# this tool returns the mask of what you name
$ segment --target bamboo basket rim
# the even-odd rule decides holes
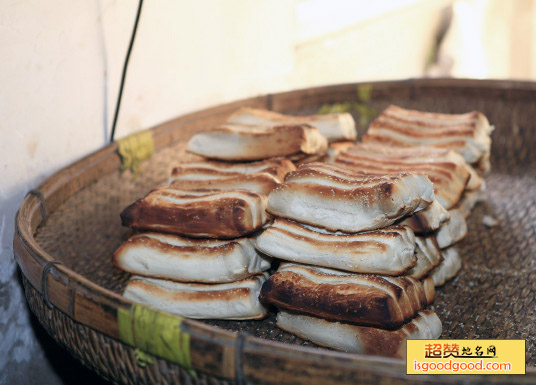
[[[51,266],[56,259],[35,241],[34,235],[37,229],[46,219],[48,214],[76,192],[92,184],[96,180],[86,180],[77,187],[68,187],[73,178],[80,177],[90,169],[100,168],[101,177],[120,168],[120,159],[117,153],[117,143],[114,142],[57,171],[48,177],[25,197],[16,215],[15,222],[14,251],[16,259],[24,275],[29,281],[42,295],[46,295],[46,281],[44,291],[42,286],[43,278],[50,274]],[[536,82],[500,80],[448,79],[409,79],[405,80],[353,83],[316,87],[265,95],[216,106],[181,116],[150,129],[155,143],[155,152],[174,143],[172,132],[178,128],[172,123],[180,120],[182,125],[198,118],[199,113],[218,114],[229,111],[242,105],[263,106],[269,109],[277,109],[288,96],[300,93],[305,97],[312,93],[324,93],[329,94],[331,89],[355,91],[356,86],[363,84],[372,84],[375,90],[387,90],[393,88],[407,88],[410,95],[414,88],[443,87],[483,91],[489,89],[504,98],[533,98],[536,94]],[[398,378],[405,377],[405,360],[354,354],[294,345],[247,336],[245,342],[254,348],[292,359],[298,357],[311,365],[327,358],[338,361],[342,368],[346,365],[381,368],[382,372]],[[69,290],[78,291],[90,297],[97,302],[104,303],[115,309],[120,308],[129,309],[133,302],[99,285],[61,264],[53,264],[53,278]],[[237,333],[232,332],[191,319],[184,319],[183,324],[188,325],[188,332],[194,336],[208,340],[218,345],[232,348],[230,354],[236,349]],[[117,335],[108,328],[90,324],[67,312],[71,318],[117,340]],[[223,376],[232,379],[237,379],[236,368],[229,368]],[[527,378],[536,379],[536,368],[526,367]],[[41,267],[41,274],[31,274],[29,265],[33,263]],[[442,381],[455,383],[462,379],[458,376],[443,377]],[[60,305],[53,297],[45,298],[45,302],[62,309]],[[471,376],[471,380],[481,381],[490,376]],[[424,381],[428,376],[420,376]],[[221,372],[212,374],[222,376]]]

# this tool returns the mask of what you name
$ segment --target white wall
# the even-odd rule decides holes
[[[439,18],[439,11],[448,1],[403,0],[336,2],[330,14],[329,28],[324,29],[323,13],[319,11],[311,23],[305,25],[299,7],[319,10],[331,3],[327,0],[282,0],[174,1],[154,0],[145,2],[129,70],[116,137],[152,126],[187,112],[253,95],[328,83],[421,76]],[[22,1],[2,0],[0,5],[0,243],[2,254],[0,261],[0,315],[0,363],[0,385],[3,370],[9,362],[27,363],[39,350],[29,326],[20,289],[14,279],[15,266],[11,259],[14,215],[25,193],[54,171],[106,144],[115,106],[121,71],[138,1],[98,0],[26,0]]]
[[[518,0],[514,1],[494,0],[458,0],[454,2],[452,23],[439,50],[439,63],[430,73],[442,76],[531,80],[536,79],[536,0]]]

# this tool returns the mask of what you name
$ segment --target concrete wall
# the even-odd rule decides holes
[[[449,1],[390,0],[376,1],[280,0],[176,1],[152,0],[145,3],[126,83],[117,133],[117,137],[151,126],[187,112],[248,96],[328,83],[421,76],[432,45],[441,10]],[[99,0],[26,0],[22,1],[2,0],[0,6],[0,221],[0,383],[53,383],[61,381],[31,327],[12,257],[13,222],[15,213],[25,193],[53,172],[79,158],[107,144],[122,66],[137,6],[137,1]]]

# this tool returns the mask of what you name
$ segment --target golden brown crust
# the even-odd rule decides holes
[[[162,300],[171,301],[187,301],[192,303],[199,302],[204,302],[216,300],[218,301],[247,300],[250,295],[250,289],[246,288],[240,288],[218,291],[179,291],[173,292],[169,290],[166,290],[145,280],[136,279],[130,281],[129,284],[132,288],[135,287],[147,292],[149,295],[161,298]]]
[[[275,126],[225,124],[212,128],[211,130],[199,133],[193,136],[188,144],[188,151],[207,158],[231,161],[250,161],[297,154],[325,154],[327,147],[327,139],[314,127],[307,124],[286,124]]]
[[[191,253],[202,251],[204,256],[208,259],[216,257],[224,253],[228,253],[233,249],[239,246],[238,242],[234,242],[230,241],[221,245],[208,247],[203,247],[202,243],[207,242],[200,240],[191,240],[194,244],[196,241],[201,245],[179,246],[163,242],[155,238],[148,236],[149,233],[142,233],[130,237],[127,241],[123,242],[113,254],[111,260],[112,264],[117,268],[128,272],[140,275],[139,271],[129,271],[119,260],[126,250],[130,248],[134,248],[140,246],[151,248],[167,254],[172,257],[173,253],[181,253],[181,258],[187,258],[192,255]],[[150,276],[154,278],[167,278],[154,275]]]
[[[409,147],[426,145],[435,147],[452,149],[461,154],[467,162],[473,163],[481,157],[484,153],[489,152],[491,144],[490,134],[493,129],[484,115],[477,112],[462,114],[439,114],[408,110],[394,106],[390,106],[370,125],[367,133],[361,140],[366,143],[376,143],[401,147]]]
[[[269,194],[268,211],[274,215],[334,231],[339,230],[350,233],[380,228],[390,225],[400,217],[425,208],[431,204],[434,198],[432,183],[426,176],[402,172],[396,175],[365,175],[330,164],[322,163],[304,164],[286,176],[285,181]]]
[[[424,122],[414,121],[410,122],[396,117],[388,117],[380,115],[370,126],[370,129],[374,130],[379,128],[384,129],[388,129],[395,132],[398,132],[406,136],[410,136],[416,138],[434,138],[457,137],[472,137],[476,128],[476,124],[472,123],[456,125],[440,126],[442,131],[427,130],[431,125]],[[426,130],[419,129],[415,129],[413,126],[424,128]]]
[[[406,347],[405,340],[410,339],[434,339],[440,336],[442,329],[441,323],[436,314],[429,310],[422,310],[409,322],[394,330],[389,330],[373,327],[362,326],[345,323],[329,321],[316,317],[283,311],[277,315],[277,326],[303,339],[308,340],[318,345],[354,353],[404,358],[406,354]]]
[[[381,327],[390,329],[395,328],[414,317],[416,313],[426,305],[426,299],[421,282],[408,277],[392,277],[388,278],[374,275],[366,275],[352,274],[350,277],[359,277],[360,282],[355,282],[350,278],[346,282],[344,276],[338,280],[332,276],[322,277],[322,273],[317,270],[314,274],[314,282],[311,276],[302,275],[297,271],[286,270],[275,272],[264,284],[259,297],[262,301],[290,311],[324,318],[329,320]]]
[[[385,146],[377,145],[357,144],[357,145],[338,155],[332,162],[337,165],[367,175],[397,174],[401,172],[410,172],[427,176],[434,185],[434,190],[437,200],[446,208],[451,208],[460,200],[471,176],[468,166],[460,155],[451,153],[447,150],[439,150],[432,148],[425,148],[421,147],[416,150],[412,148],[403,148],[393,149],[393,153],[389,153]]]
[[[362,137],[362,141],[366,143],[378,143],[384,145],[391,146],[406,147],[410,147],[414,146],[414,145],[402,140],[398,140],[394,138],[384,136],[380,134],[370,133],[370,132]],[[457,149],[465,147],[466,143],[462,140],[452,140],[447,142],[441,143],[434,143],[433,146],[442,149]]]
[[[191,318],[204,319],[260,319],[266,317],[267,311],[258,300],[258,293],[262,284],[266,278],[267,274],[260,274],[236,282],[209,284],[170,282],[172,281],[134,276],[130,280],[123,295],[129,299],[162,310]]]
[[[289,159],[283,158],[271,158],[266,160],[244,163],[235,163],[212,161],[208,161],[192,163],[184,163],[177,166],[172,169],[171,178],[189,179],[197,177],[202,174],[207,176],[207,178],[215,179],[260,173],[267,173],[275,177],[281,183],[288,172],[295,170],[295,166]]]
[[[371,273],[396,276],[403,273],[415,264],[416,258],[414,253],[415,243],[413,232],[405,226],[391,226],[383,229],[355,234],[348,234],[329,232],[319,228],[314,228],[292,221],[281,218],[277,218],[256,240],[256,248],[264,254],[284,260],[298,263],[302,263],[360,273]]]
[[[266,173],[257,173],[248,175],[240,174],[236,174],[232,176],[225,176],[217,179],[199,180],[175,180],[170,183],[170,186],[179,188],[183,190],[194,190],[203,188],[224,190],[245,189],[262,193],[267,196],[279,183],[275,177]]]
[[[241,190],[221,192],[197,190],[195,194],[188,192],[183,192],[170,187],[156,188],[146,196],[130,205],[121,213],[122,225],[139,229],[152,230],[172,233],[195,237],[218,238],[235,238],[253,232],[262,226],[267,220],[264,212],[266,205],[266,197],[254,192]]]
[[[423,279],[422,280],[424,290],[426,297],[426,299],[428,304],[432,304],[435,298],[435,286],[433,278],[430,276],[428,276]]]
[[[446,125],[454,123],[455,124],[461,122],[473,122],[486,117],[479,111],[473,111],[457,114],[430,112],[407,109],[394,105],[389,105],[384,111],[385,114],[392,116],[405,116],[413,121],[426,120],[424,119],[433,120],[438,124],[442,124]]]
[[[421,212],[417,212],[403,219],[403,224],[407,226],[412,229],[415,233],[424,234],[428,233],[435,230],[435,227],[430,224],[426,216]]]
[[[346,140],[355,140],[357,136],[357,132],[355,128],[355,123],[350,113],[314,115],[310,116],[296,116],[286,115],[272,111],[250,108],[241,108],[228,117],[227,122],[238,124],[259,124],[266,125],[295,124],[309,124],[318,128],[321,134],[327,138],[331,142]]]

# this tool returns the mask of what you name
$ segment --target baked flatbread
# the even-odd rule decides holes
[[[444,208],[448,209],[456,205],[462,196],[470,177],[470,175],[465,162],[461,165],[447,159],[426,158],[413,160],[398,158],[379,157],[374,154],[357,154],[350,152],[344,152],[335,158],[333,163],[341,167],[346,168],[359,173],[370,175],[394,175],[404,172],[409,172],[427,176],[434,185],[435,198]]]
[[[404,226],[393,226],[374,231],[355,234],[347,234],[339,232],[333,232],[284,219],[278,217],[256,240],[256,246],[262,253],[288,261],[314,265],[361,273],[371,273],[389,275],[399,275],[414,265],[415,261],[414,251],[415,247],[415,238],[412,230]]]
[[[441,253],[436,240],[435,235],[431,234],[424,237],[420,236],[415,237],[416,245],[416,254],[417,260],[415,265],[412,269],[408,270],[405,274],[414,278],[419,279],[423,278],[431,271],[441,263],[442,259]]]
[[[428,276],[425,277],[421,279],[424,289],[428,305],[429,304],[433,303],[433,302],[435,298],[435,284],[433,278],[428,275]]]
[[[234,320],[261,319],[266,316],[267,311],[258,300],[259,292],[263,283],[267,279],[267,274],[261,274],[238,282],[219,284],[204,284],[182,283],[151,278],[135,277],[131,278],[123,295],[128,299],[174,314],[196,319],[217,319]]]
[[[369,127],[367,134],[362,138],[363,142],[403,147],[424,145],[451,149],[461,154],[469,164],[475,163],[486,153],[490,151],[491,143],[490,134],[493,129],[484,115],[476,111],[464,114],[437,114],[405,109],[395,106],[389,106]]]
[[[348,140],[356,140],[357,134],[354,121],[351,114],[347,113],[307,116],[295,116],[285,115],[275,112],[266,110],[249,108],[241,108],[230,116],[226,122],[231,123],[257,125],[303,124],[308,124],[318,128],[321,134],[327,138],[329,142]]]
[[[148,195],[132,204],[123,211],[121,215],[123,225],[139,229],[167,232],[199,238],[236,238],[252,232],[260,228],[268,220],[265,211],[267,200],[266,196],[252,191],[240,190],[221,191],[217,190],[198,190],[184,191],[171,187],[161,187],[151,191]]]
[[[391,225],[397,220],[416,211],[422,210],[432,203],[434,199],[433,186],[429,179],[424,175],[405,174],[386,176],[365,176],[333,165],[321,163],[309,163],[286,175],[285,182],[270,193],[268,201],[268,211],[274,215],[334,231],[338,230],[350,233],[381,228]]]
[[[490,152],[486,152],[488,153],[483,154],[481,158],[474,164],[475,169],[478,174],[482,176],[488,176],[491,170]]]
[[[362,156],[368,156],[385,160],[404,162],[444,162],[444,166],[454,168],[463,168],[468,172],[470,176],[465,189],[472,190],[479,189],[483,179],[475,170],[460,154],[448,148],[442,148],[427,146],[399,147],[386,146],[373,142],[369,143],[360,142],[346,148],[340,153]],[[457,165],[455,167],[451,164]]]
[[[338,142],[330,143],[327,150],[326,157],[328,161],[333,161],[335,158],[337,156],[343,152],[347,151],[349,148],[353,147],[356,143],[353,141],[344,141],[342,142]]]
[[[440,204],[435,200],[428,207],[409,216],[402,219],[399,223],[412,229],[415,233],[424,234],[429,233],[440,228],[449,218],[449,212]]]
[[[394,329],[411,319],[429,303],[422,282],[413,278],[404,276],[392,277],[367,274],[357,274],[313,266],[309,266],[286,263],[264,283],[260,296],[261,301],[289,311],[315,316],[331,320]]]
[[[433,279],[435,286],[441,286],[451,279],[455,277],[461,269],[462,262],[457,249],[453,246],[442,250],[443,262],[436,268],[430,273],[430,277]]]
[[[189,152],[209,158],[230,161],[241,161],[258,160],[296,154],[325,154],[327,147],[327,139],[321,135],[317,128],[306,124],[270,126],[254,125],[224,124],[207,131],[198,133],[191,138],[187,148]]]
[[[282,311],[277,314],[277,326],[303,339],[308,340],[318,345],[347,352],[371,355],[402,358],[406,357],[406,339],[438,339],[442,332],[442,325],[438,316],[432,310],[422,310],[409,322],[394,330],[387,330],[373,327],[359,326],[346,323],[335,322],[316,317],[290,313]]]
[[[240,238],[232,240],[208,240],[191,239],[169,234],[149,232],[134,235],[121,245],[112,256],[112,263],[118,268],[136,275],[186,282],[221,283],[237,281],[262,272],[271,268],[270,259],[256,252],[253,240],[248,238]]]
[[[272,158],[260,161],[243,163],[232,163],[226,162],[208,161],[192,163],[182,163],[173,168],[169,182],[177,180],[185,181],[202,180],[209,180],[240,176],[244,175],[269,174],[276,178],[277,182],[282,182],[286,174],[291,171],[295,170],[295,166],[290,160],[283,158]]]
[[[436,235],[437,242],[440,248],[445,248],[450,246],[464,238],[468,232],[466,221],[460,210],[454,209],[449,211],[450,218],[447,222],[443,223],[437,232]]]
[[[170,186],[183,190],[211,189],[216,190],[247,190],[257,192],[267,196],[279,183],[276,177],[267,173],[261,172],[262,173],[250,174],[240,174],[232,176],[225,176],[215,179],[210,179],[184,180],[176,179],[170,182]]]
[[[464,218],[467,218],[476,204],[485,200],[486,192],[485,194],[486,187],[484,183],[479,190],[471,191],[466,191],[462,198],[454,208],[458,210]]]

